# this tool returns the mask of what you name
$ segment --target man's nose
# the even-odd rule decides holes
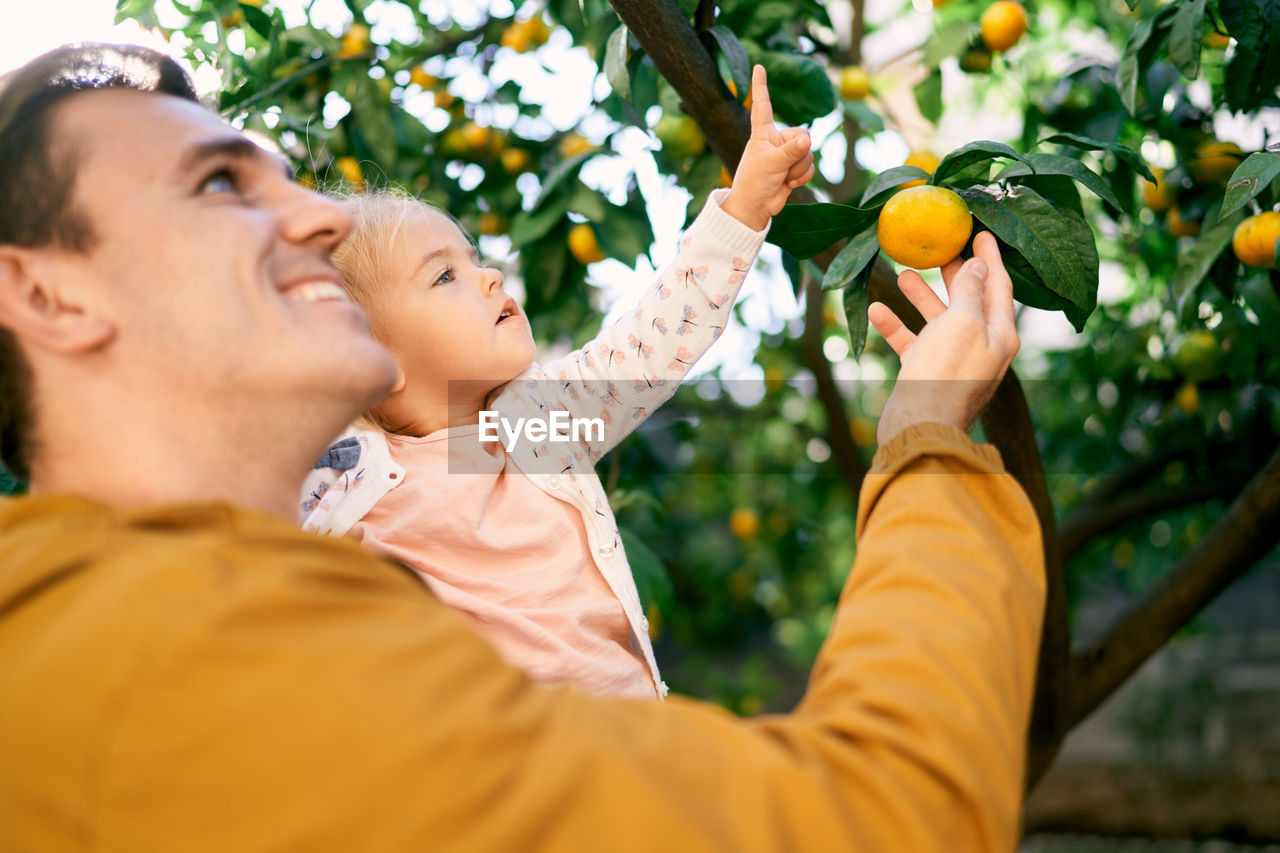
[[[293,184],[286,191],[281,213],[283,221],[282,229],[286,239],[296,244],[319,245],[332,252],[353,230],[353,219],[342,204],[310,190],[299,184]]]

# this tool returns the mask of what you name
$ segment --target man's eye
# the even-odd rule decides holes
[[[213,193],[236,192],[238,188],[235,177],[231,171],[226,169],[220,169],[209,176],[199,185],[199,193]]]
[[[450,268],[446,268],[435,281],[435,284],[447,283],[454,280],[454,271]]]

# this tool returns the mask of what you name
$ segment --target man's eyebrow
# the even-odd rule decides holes
[[[198,168],[202,162],[212,159],[222,157],[245,160],[263,160],[277,163],[285,177],[292,182],[295,178],[293,171],[285,161],[273,155],[249,140],[238,136],[228,136],[199,143],[191,147],[182,158],[179,167],[180,171],[185,174]]]

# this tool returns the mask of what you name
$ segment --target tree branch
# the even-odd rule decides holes
[[[802,351],[807,367],[815,376],[818,398],[827,415],[827,439],[843,479],[855,500],[859,493],[866,471],[861,455],[852,438],[849,421],[842,398],[833,376],[830,362],[823,350],[823,293],[819,280],[808,277],[805,293],[806,302],[805,327],[802,343]]]
[[[1280,450],[1276,451],[1248,484],[1207,535],[1091,646],[1076,658],[1072,673],[1071,702],[1065,719],[1069,726],[1080,722],[1119,687],[1137,668],[1196,614],[1280,542]]]

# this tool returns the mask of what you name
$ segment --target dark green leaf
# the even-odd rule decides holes
[[[539,196],[534,205],[535,210],[558,191],[559,185],[571,177],[575,176],[584,161],[595,152],[588,151],[576,155],[566,160],[560,161],[551,169],[543,180]]]
[[[1241,278],[1237,283],[1237,291],[1248,306],[1258,318],[1261,328],[1271,330],[1280,328],[1280,299],[1264,271],[1256,271]]]
[[[841,239],[860,231],[878,218],[879,209],[866,209],[834,203],[817,203],[813,204],[788,204],[774,217],[767,240],[800,259],[809,258],[820,253]]]
[[[1171,291],[1180,315],[1187,316],[1184,312],[1192,311],[1196,303],[1195,295],[1199,286],[1217,259],[1230,245],[1235,228],[1244,217],[1240,212],[1236,212],[1203,231],[1192,246],[1179,258],[1171,282]]]
[[[520,212],[512,220],[508,235],[513,251],[544,236],[563,219],[569,208],[569,194],[560,194],[553,201],[537,206],[533,210]]]
[[[1056,208],[1030,188],[1021,187],[1016,192],[995,196],[976,188],[960,191],[974,216],[996,236],[1013,247],[1027,260],[1047,289],[1070,304],[1062,309],[1078,332],[1082,330],[1085,321],[1096,305],[1099,263],[1092,231],[1084,220],[1072,211]]]
[[[845,313],[853,359],[859,359],[864,349],[868,331],[869,280],[875,264],[875,256],[845,288],[843,296],[843,308]]]
[[[580,179],[574,179],[567,194],[567,203],[569,211],[580,214],[595,223],[602,224],[609,220],[609,206],[598,191],[588,187]]]
[[[905,165],[885,170],[872,179],[861,199],[860,206],[870,208],[884,203],[893,193],[897,187],[914,180],[928,179],[929,173],[918,167]]]
[[[363,74],[357,81],[355,94],[351,101],[354,115],[364,142],[383,170],[390,174],[394,167],[397,153],[394,128],[390,115],[390,104],[382,94],[375,81]]]
[[[1131,115],[1137,113],[1139,91],[1146,72],[1164,40],[1169,16],[1176,12],[1177,6],[1161,6],[1152,16],[1139,22],[1125,47],[1119,66],[1118,83],[1122,102]]]
[[[879,250],[876,226],[873,224],[851,237],[846,245],[836,256],[829,265],[823,277],[822,290],[842,288],[863,271],[865,267],[873,261]]]
[[[999,180],[1006,180],[1030,174],[1043,175],[1063,175],[1071,178],[1096,194],[1118,212],[1122,212],[1121,204],[1106,181],[1078,160],[1059,155],[1042,153],[1030,153],[1026,158],[1034,169],[1021,164],[1013,164],[998,176]]]
[[[650,606],[656,605],[660,611],[669,611],[674,605],[674,588],[660,559],[644,540],[623,527],[619,532],[636,585],[637,593],[646,612]]]
[[[884,130],[884,121],[882,117],[862,101],[847,100],[842,103],[844,109],[857,123],[862,135],[868,135],[878,133]]]
[[[271,17],[260,8],[246,3],[240,3],[240,9],[244,16],[245,22],[256,32],[265,39],[270,38],[272,26]]]
[[[114,23],[118,24],[128,19],[134,19],[145,28],[150,29],[158,28],[160,24],[154,8],[156,0],[118,0],[115,13]]]
[[[1205,11],[1205,0],[1185,0],[1172,17],[1169,40],[1169,51],[1170,57],[1181,73],[1190,79],[1194,79],[1198,73],[1206,24]]]
[[[777,52],[764,52],[761,64],[766,66],[775,114],[783,121],[792,125],[806,125],[835,109],[837,102],[835,91],[822,65],[810,57],[802,55]]]
[[[725,61],[740,98],[745,98],[750,93],[751,75],[751,63],[745,49],[734,33],[725,25],[715,25],[708,31],[714,38]]]
[[[608,38],[603,70],[614,93],[624,100],[631,100],[630,74],[627,67],[628,37],[627,29],[625,24],[620,24]]]
[[[935,67],[926,78],[914,87],[914,94],[920,111],[923,117],[929,121],[936,123],[942,115],[942,77],[940,69]]]
[[[979,33],[979,27],[968,18],[955,18],[930,35],[924,46],[921,62],[928,67],[936,67],[945,59],[959,54],[969,48]]]
[[[1280,155],[1268,152],[1256,152],[1248,156],[1235,170],[1229,180],[1219,220],[1239,210],[1264,190],[1280,173]]]
[[[1136,152],[1126,146],[1112,142],[1106,142],[1085,136],[1071,133],[1058,133],[1040,140],[1041,144],[1048,142],[1063,145],[1068,145],[1085,150],[1099,150],[1108,151],[1114,154],[1131,168],[1152,183],[1156,182],[1155,177]]]
[[[999,158],[1008,158],[1017,160],[1030,166],[1029,162],[1025,157],[1006,145],[994,141],[980,140],[965,145],[944,156],[930,178],[929,183],[935,185],[944,185],[949,177],[973,165]]]

